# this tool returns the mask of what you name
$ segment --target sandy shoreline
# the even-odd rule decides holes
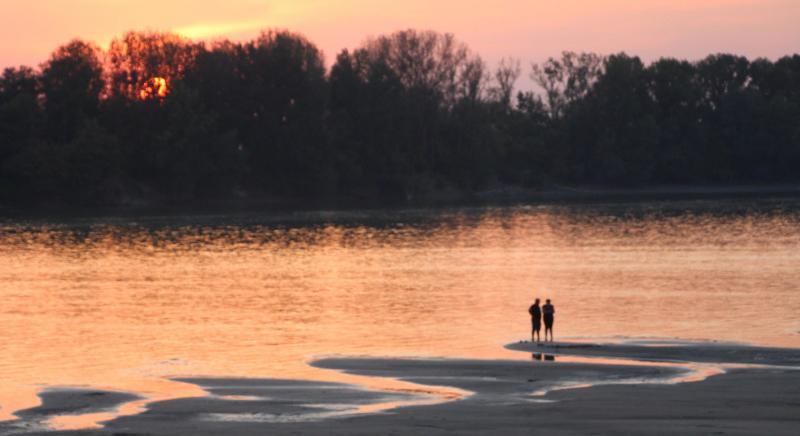
[[[149,403],[144,413],[112,419],[103,428],[60,432],[43,432],[43,425],[56,416],[83,415],[107,411],[140,398],[131,394],[93,390],[48,390],[41,393],[42,406],[16,413],[20,420],[0,423],[0,434],[116,435],[401,434],[528,434],[543,431],[560,434],[613,433],[702,434],[795,434],[800,425],[800,350],[711,343],[687,343],[559,344],[543,346],[527,343],[510,344],[508,348],[530,354],[530,360],[330,358],[312,362],[315,367],[374,377],[388,377],[417,384],[421,389],[390,392],[365,390],[357,386],[336,383],[294,380],[213,378],[180,379],[203,388],[210,395]],[[696,382],[675,383],[702,365],[721,369],[715,375]],[[600,360],[572,361],[563,355],[613,358],[614,365]],[[638,359],[630,364],[618,364],[626,359]],[[642,361],[666,362],[670,364],[648,364]]]
[[[800,350],[771,347],[764,347],[722,342],[703,342],[668,340],[642,340],[616,343],[533,343],[525,341],[509,344],[506,348],[517,351],[550,353],[579,356],[634,359],[648,361],[665,361],[732,364],[775,365],[800,368]]]

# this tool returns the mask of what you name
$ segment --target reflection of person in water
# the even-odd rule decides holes
[[[554,355],[538,353],[532,353],[532,358],[533,360],[542,361],[543,359],[546,361],[555,361],[555,357]]]
[[[540,334],[541,326],[541,321],[542,313],[540,305],[540,300],[537,298],[534,303],[529,309],[529,314],[531,315],[532,327],[532,337],[531,342],[541,342]]]
[[[553,329],[555,309],[551,303],[551,299],[547,299],[545,304],[542,308],[543,315],[545,327],[545,341],[547,341],[548,335],[548,331],[550,334],[550,341],[553,342]]]

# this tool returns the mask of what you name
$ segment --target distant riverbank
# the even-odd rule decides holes
[[[800,184],[783,184],[779,185],[670,185],[629,188],[598,186],[552,186],[544,188],[526,188],[504,185],[483,190],[471,191],[448,189],[415,194],[397,195],[384,195],[372,194],[325,197],[284,197],[242,194],[211,198],[201,201],[181,202],[155,197],[122,200],[114,206],[84,206],[59,203],[19,206],[0,205],[0,215],[6,216],[97,215],[113,214],[132,215],[156,213],[160,214],[250,212],[278,212],[388,208],[462,206],[528,204],[625,202],[719,199],[800,198]]]
[[[483,201],[494,202],[510,201],[541,202],[545,203],[552,202],[632,201],[647,200],[742,198],[773,197],[800,197],[800,185],[785,185],[671,185],[629,188],[594,186],[555,186],[537,189],[513,187],[509,186],[492,189],[454,195],[448,198],[459,198],[465,201]],[[446,200],[449,196],[435,193],[428,196],[422,196],[421,200],[435,201],[438,197]]]

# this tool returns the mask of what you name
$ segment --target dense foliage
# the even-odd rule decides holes
[[[107,53],[79,39],[57,49],[39,69],[7,68],[0,78],[0,203],[5,204],[112,205],[240,197],[406,196],[443,189],[476,190],[494,186],[613,185],[776,183],[800,180],[800,54],[773,61],[720,54],[694,62],[663,58],[647,66],[638,58],[622,53],[603,57],[588,53],[569,53],[525,69],[514,59],[504,59],[495,71],[450,35],[409,30],[369,40],[356,50],[340,52],[327,72],[320,50],[302,36],[284,31],[269,31],[248,42],[195,43],[172,34],[131,32],[113,41]],[[538,85],[536,92],[515,92],[515,84],[524,72]]]

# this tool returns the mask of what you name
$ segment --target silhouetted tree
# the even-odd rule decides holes
[[[41,89],[44,99],[44,108],[49,138],[56,141],[71,141],[85,122],[98,116],[99,110],[100,95],[104,88],[103,69],[99,54],[101,50],[93,45],[79,40],[75,40],[56,50],[42,68],[41,79]]]
[[[702,178],[705,164],[702,160],[705,147],[705,137],[702,130],[700,107],[703,96],[702,89],[696,81],[696,67],[689,62],[666,58],[655,61],[647,70],[647,86],[653,102],[654,116],[659,127],[659,142],[655,156],[656,168],[653,176],[655,181],[663,183],[688,183],[700,181],[698,177]]]
[[[493,99],[499,103],[503,108],[512,109],[512,98],[514,94],[514,88],[521,72],[520,61],[512,58],[502,58],[500,63],[494,74],[495,85],[490,89],[490,93]]]
[[[110,91],[112,96],[134,100],[139,98],[153,96],[148,91],[147,86],[153,79],[158,78],[165,79],[167,88],[170,81],[182,79],[187,69],[191,67],[198,52],[202,46],[194,43],[176,34],[152,32],[128,32],[121,38],[112,40],[108,53],[110,84]]]
[[[30,140],[38,136],[42,118],[38,100],[38,77],[31,68],[25,67],[17,68],[6,68],[0,78],[0,160],[5,158],[17,152]]]
[[[282,31],[264,32],[255,40],[243,45],[240,50],[242,58],[239,71],[245,98],[237,102],[236,109],[239,113],[239,137],[249,157],[250,172],[249,179],[251,186],[263,191],[278,194],[313,194],[324,191],[335,182],[331,180],[334,176],[326,166],[329,156],[323,125],[327,95],[327,86],[322,55],[318,48],[300,35]]]
[[[557,120],[563,116],[567,106],[584,97],[595,83],[602,71],[603,59],[595,53],[579,53],[564,51],[560,59],[550,58],[542,64],[532,64],[531,77],[545,92],[546,101],[552,118]]]
[[[656,163],[655,159],[656,143],[659,133],[653,114],[652,101],[648,92],[645,69],[640,59],[622,53],[605,58],[602,74],[583,100],[579,102],[575,115],[565,123],[576,150],[574,161],[577,180],[596,183],[635,184],[645,183],[651,179]]]
[[[434,190],[582,184],[635,186],[680,183],[767,183],[796,181],[800,157],[800,55],[752,60],[729,54],[715,54],[695,62],[665,58],[646,65],[637,57],[621,53],[605,57],[592,53],[567,52],[531,67],[530,75],[538,89],[514,93],[520,71],[519,60],[503,59],[494,71],[452,35],[427,31],[407,30],[369,39],[360,46],[340,53],[327,73],[320,50],[303,36],[286,31],[267,31],[247,42],[196,43],[169,33],[130,32],[114,40],[106,54],[93,45],[76,39],[57,49],[39,69],[7,68],[0,77],[0,204],[100,205],[160,202],[183,203],[242,196],[311,197],[339,196],[408,198]]]
[[[484,78],[484,67],[482,61],[471,53],[451,35],[408,30],[369,40],[352,53],[344,52],[338,57],[331,74],[331,110],[336,118],[351,123],[337,140],[345,144],[335,146],[348,150],[348,165],[364,172],[367,183],[379,191],[403,195],[430,188],[437,184],[436,174],[442,173],[444,149],[442,134],[449,112],[467,96],[474,105],[480,99]],[[348,88],[353,98],[344,97],[341,90]]]

